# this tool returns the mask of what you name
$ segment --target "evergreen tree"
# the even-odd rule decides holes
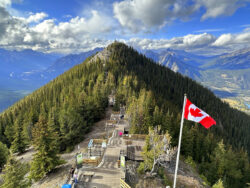
[[[3,171],[3,179],[4,183],[0,186],[0,188],[26,188],[30,186],[30,182],[24,176],[28,173],[29,169],[28,165],[24,164],[23,164],[15,159],[11,156],[6,165]]]
[[[7,160],[9,153],[7,146],[1,142],[0,143],[0,169],[3,167]],[[1,173],[1,169],[0,171]]]
[[[34,145],[36,152],[36,153],[32,162],[31,165],[30,177],[35,180],[35,181],[40,179],[56,167],[64,163],[64,161],[60,159],[61,158],[57,156],[58,150],[57,144],[56,142],[56,138],[58,135],[54,132],[52,130],[48,125],[47,122],[43,116],[40,116],[38,121],[33,129],[33,133]]]
[[[24,136],[24,134],[22,125],[22,121],[19,117],[14,124],[15,133],[13,143],[12,141],[11,149],[13,152],[14,153],[18,152],[19,153],[24,153],[26,148],[27,148],[27,140]]]
[[[216,183],[218,179],[223,179],[225,172],[225,160],[226,154],[225,145],[223,144],[223,140],[221,140],[217,145],[217,146],[213,152],[211,157],[211,161],[209,171],[208,169],[209,174],[208,177],[208,181],[212,183],[212,184]]]
[[[14,139],[14,134],[15,134],[14,130],[14,126],[12,125],[12,121],[10,125],[9,123],[8,127],[7,125],[4,132],[4,136],[5,135],[7,139],[6,144],[8,147],[10,146]]]

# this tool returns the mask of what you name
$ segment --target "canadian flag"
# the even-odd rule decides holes
[[[215,124],[216,126],[216,121],[206,113],[197,107],[193,104],[187,99],[186,98],[186,102],[184,116],[185,119],[200,123],[201,124],[206,128],[208,129],[210,127]]]

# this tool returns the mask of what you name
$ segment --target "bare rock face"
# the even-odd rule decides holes
[[[191,166],[180,160],[179,163],[178,173],[177,180],[177,187],[183,188],[181,187],[190,188],[207,188],[209,187],[200,177],[196,170],[191,167]],[[174,179],[175,167],[175,159],[176,161],[175,157],[170,163],[165,166],[164,166],[167,177],[172,180]]]
[[[110,49],[109,51],[106,47],[105,49],[97,53],[90,61],[90,62],[94,62],[98,60],[99,59],[105,62],[106,61],[108,61],[111,54]]]
[[[165,186],[161,183],[161,179],[157,178],[147,178],[145,179],[140,179],[138,183],[135,187],[138,188],[143,188],[147,187],[150,188],[148,187],[161,188],[165,188]]]

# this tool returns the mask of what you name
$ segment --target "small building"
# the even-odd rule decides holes
[[[144,160],[141,153],[142,153],[143,148],[145,144],[145,141],[143,140],[132,140],[132,141],[128,146],[127,144],[126,152],[126,156],[128,160],[139,161],[141,162],[144,161]]]

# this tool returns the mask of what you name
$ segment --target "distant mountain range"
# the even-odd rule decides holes
[[[20,75],[24,74],[28,74],[34,71],[40,70],[44,70],[49,66],[57,59],[62,55],[56,54],[47,54],[31,50],[15,51],[10,51],[2,49],[0,49],[0,67],[1,65],[0,73],[0,77],[1,81],[0,84],[0,88],[15,89],[21,89],[25,88],[26,90],[27,85],[24,80],[22,82]],[[17,81],[19,82],[15,84],[16,80]]]
[[[153,60],[158,63],[169,68],[175,72],[178,72],[191,78],[195,79],[200,77],[199,68],[202,64],[201,60],[202,61],[204,57],[194,55],[190,53],[185,52],[185,51],[169,49],[165,49],[167,50],[159,51],[152,51],[148,50],[144,52],[145,56],[152,59]]]
[[[237,101],[237,104],[233,104],[242,110],[250,111],[249,105],[250,103],[250,49],[245,49],[237,51],[233,53],[220,55],[221,56],[204,57],[206,56],[198,56],[184,51],[178,50],[166,49],[168,50],[156,51],[149,51],[149,50],[142,52],[148,57],[160,64],[167,67],[176,72],[178,72],[191,78],[201,83],[212,90],[216,95],[222,98]]]
[[[103,49],[101,48],[97,48],[87,52],[83,52],[79,54],[72,54],[65,56],[58,54],[49,54],[38,52],[32,50],[14,51],[9,51],[4,49],[0,49],[0,67],[1,65],[0,74],[0,112],[5,109],[36,89],[47,83],[72,67],[83,62],[86,58]]]
[[[213,69],[230,70],[231,70],[250,69],[250,48],[246,48],[248,49],[244,49],[236,51],[232,53],[222,55],[212,59],[211,61],[203,66],[205,68]]]
[[[173,70],[189,77],[201,83],[212,90],[216,95],[222,98],[236,100],[241,104],[241,108],[249,109],[250,99],[250,72],[250,49],[239,50],[233,53],[216,56],[207,57],[194,54],[182,50],[164,49],[162,50],[147,50],[141,51],[145,56],[150,58],[156,62]],[[18,51],[11,51],[0,49],[0,63],[1,67],[0,72],[0,112],[24,96],[52,80],[72,67],[83,62],[86,58],[104,49],[102,48],[96,48],[96,49],[78,54],[71,54],[64,56],[57,54],[48,54],[30,50]]]
[[[40,69],[44,69],[50,65],[53,62],[61,56],[57,54],[47,54],[31,50],[15,51],[9,51],[4,49],[0,49],[0,57],[1,73],[5,72],[5,73],[9,74],[12,72],[16,72],[18,73],[27,71]]]
[[[63,73],[71,68],[76,65],[81,63],[88,57],[95,54],[100,51],[104,49],[102,48],[94,48],[96,49],[90,51],[84,52],[77,54],[70,54],[57,59],[56,61],[55,61],[49,66],[45,69],[21,74],[22,79],[29,81],[35,80],[43,85],[51,80],[55,78],[59,75]]]

